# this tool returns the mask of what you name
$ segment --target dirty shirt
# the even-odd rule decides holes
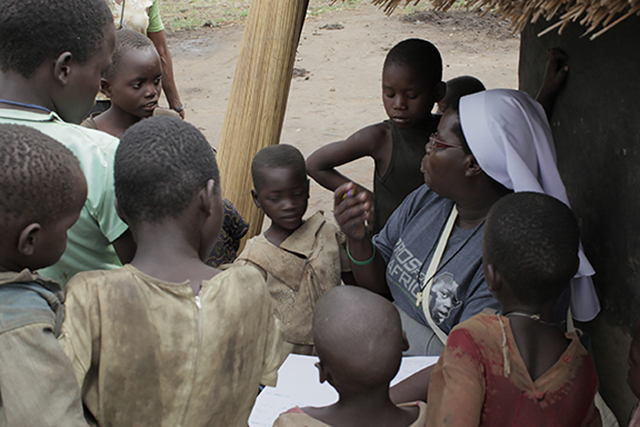
[[[458,325],[449,335],[446,346],[432,372],[428,395],[429,399],[427,426],[465,426],[547,426],[554,427],[601,426],[600,415],[594,404],[598,381],[593,361],[581,343],[575,331],[569,332],[565,335],[571,342],[555,364],[539,378],[533,381],[519,352],[507,317],[501,316],[502,328],[498,315],[482,313]],[[506,353],[503,354],[503,342],[506,336]]]
[[[326,291],[341,284],[341,273],[350,271],[350,264],[345,250],[346,238],[336,227],[325,219],[321,212],[316,212],[277,247],[268,241],[263,235],[257,236],[248,241],[246,246],[235,263],[252,265],[258,267],[266,281],[275,306],[276,315],[282,322],[284,340],[295,345],[313,345],[312,328],[313,311],[318,300]]]
[[[50,427],[65,426],[74,427],[87,425],[84,420],[79,388],[73,376],[73,368],[57,340],[64,316],[63,296],[60,284],[32,273],[26,269],[21,272],[0,272],[0,427],[20,427],[31,426]]]
[[[67,288],[67,314],[59,341],[72,362],[77,379],[81,386],[84,405],[100,426],[246,426],[260,384],[275,385],[281,347],[280,324],[273,315],[272,303],[263,279],[255,269],[239,266],[231,268],[202,283],[198,296],[194,296],[189,282],[167,283],[144,274],[131,265],[125,265],[122,269],[81,273],[74,277]]]

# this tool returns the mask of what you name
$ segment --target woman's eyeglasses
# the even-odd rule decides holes
[[[463,147],[459,145],[451,144],[448,143],[437,139],[436,137],[437,133],[432,133],[429,138],[428,143],[429,146],[434,149],[437,148],[458,148],[462,149]]]

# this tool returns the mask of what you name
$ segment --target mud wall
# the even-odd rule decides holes
[[[626,383],[627,359],[632,327],[640,318],[640,18],[632,17],[594,41],[580,37],[585,28],[579,25],[568,26],[561,36],[555,32],[540,37],[536,35],[550,24],[546,22],[528,26],[522,33],[519,70],[520,88],[535,96],[543,75],[547,48],[562,47],[569,55],[570,74],[566,86],[557,101],[551,121],[557,149],[559,167],[568,191],[569,198],[580,223],[585,250],[597,273],[595,281],[603,307],[601,315],[594,321],[581,326],[591,337],[603,395],[616,414],[622,426],[626,425],[631,408],[635,400]]]

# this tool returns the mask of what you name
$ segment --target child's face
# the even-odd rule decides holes
[[[382,81],[384,107],[389,118],[400,128],[410,128],[419,125],[428,117],[436,100],[436,88],[429,85],[419,73],[411,67],[403,64],[391,63],[384,67]]]
[[[125,52],[121,59],[112,82],[109,82],[109,93],[113,105],[127,113],[142,119],[152,116],[157,106],[159,97],[161,93],[162,71],[160,58],[155,49],[148,48],[146,49],[131,49]]]
[[[266,215],[271,219],[273,227],[288,231],[294,231],[302,225],[302,218],[307,208],[309,193],[309,182],[306,176],[302,175],[299,169],[294,167],[273,168],[265,168],[260,171],[261,182],[259,186],[260,190],[254,193],[254,200],[257,206],[263,209]]]
[[[628,360],[629,368],[627,380],[631,389],[636,397],[640,398],[640,323],[638,323],[634,330],[634,336],[631,345]]]
[[[114,27],[111,23],[107,23],[104,28],[105,35],[102,47],[94,52],[92,56],[84,63],[79,63],[73,60],[69,66],[68,83],[58,98],[55,103],[55,111],[66,121],[73,123],[80,123],[84,118],[94,104],[94,100],[100,86],[100,79],[103,72],[109,65],[115,45],[115,31]]]

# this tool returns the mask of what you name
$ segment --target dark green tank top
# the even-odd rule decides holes
[[[431,133],[436,132],[439,118],[433,116],[425,125],[418,128],[400,129],[390,120],[384,121],[390,126],[392,141],[392,153],[390,162],[385,175],[381,177],[376,167],[374,175],[374,207],[375,215],[373,223],[373,234],[377,233],[383,228],[391,214],[399,206],[406,196],[424,183],[424,176],[420,170],[421,162],[425,154],[425,145]]]

